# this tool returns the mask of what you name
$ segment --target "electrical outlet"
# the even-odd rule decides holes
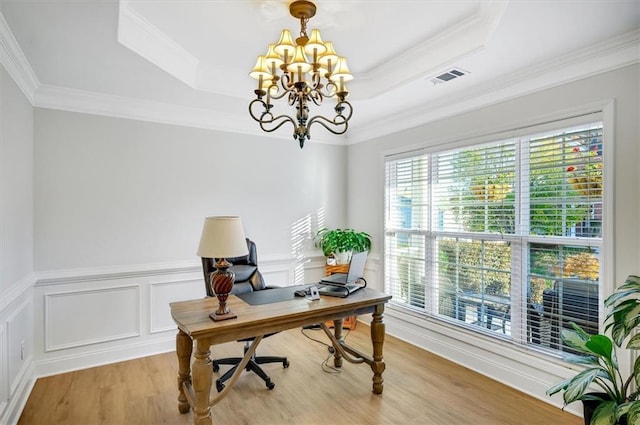
[[[25,345],[24,341],[21,341],[20,346],[20,359],[23,360],[25,359]]]

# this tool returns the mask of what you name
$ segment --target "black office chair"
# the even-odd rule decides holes
[[[257,267],[257,251],[255,243],[247,238],[248,255],[243,257],[227,258],[227,261],[233,264],[229,269],[235,273],[235,282],[232,293],[239,294],[255,291],[269,289]],[[274,388],[275,384],[259,365],[269,363],[282,363],[284,368],[289,367],[289,360],[285,357],[265,356],[256,356],[254,355],[246,365],[245,370],[254,372],[265,381],[266,386],[270,390]],[[213,360],[213,371],[218,373],[220,365],[233,365],[233,367],[224,373],[221,377],[216,380],[216,388],[219,393],[225,387],[224,382],[230,378],[237,368],[238,364],[242,361],[242,357],[234,357]],[[210,275],[215,269],[215,260],[211,258],[202,257],[203,271],[207,296],[213,297],[214,295],[210,286]],[[256,338],[250,337],[238,341],[245,342],[244,353],[249,349],[251,342]],[[264,337],[268,337],[274,334],[269,334]]]

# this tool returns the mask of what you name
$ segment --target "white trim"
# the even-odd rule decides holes
[[[9,392],[9,398],[12,399],[16,391],[20,386],[25,376],[27,376],[27,371],[33,362],[32,354],[30,352],[27,357],[21,360],[22,366],[16,375],[15,380],[10,383]],[[11,341],[11,324],[17,316],[27,309],[33,302],[31,298],[23,301],[20,305],[16,307],[12,313],[6,318],[7,328],[7,344]],[[12,369],[11,359],[9,355],[7,357],[7,365],[8,371]]]
[[[17,424],[21,414],[27,402],[36,381],[35,366],[33,362],[30,362],[23,375],[24,379],[21,381],[16,389],[14,396],[10,400],[3,413],[0,410],[0,424],[14,425]]]
[[[42,84],[35,95],[34,106],[43,108],[149,122],[172,125],[206,129],[239,134],[253,135],[278,140],[284,143],[294,143],[291,132],[284,130],[271,133],[263,132],[248,114],[234,114],[226,110],[188,107],[167,103],[87,91],[57,86]],[[313,135],[312,143],[339,145],[346,145],[346,136],[338,136],[320,132]]]
[[[172,335],[167,337],[150,340],[138,340],[117,346],[84,351],[79,353],[38,360],[35,363],[36,376],[39,378],[113,363],[169,352],[175,350],[175,337]]]
[[[132,8],[129,0],[120,0],[119,7],[117,38],[118,42],[192,88],[196,88],[199,60],[180,45],[166,35]]]
[[[444,64],[450,64],[466,56],[483,49],[491,37],[508,6],[508,0],[498,2],[481,2],[476,13],[460,21],[422,42],[415,45],[401,53],[380,63],[367,72],[359,74],[357,78],[350,83],[350,92],[354,100],[363,100],[384,94],[408,82],[429,76],[442,70]]]
[[[4,310],[12,303],[19,299],[22,295],[27,293],[32,288],[36,281],[36,277],[35,274],[31,273],[15,283],[9,287],[9,289],[0,294],[0,311]]]
[[[36,91],[40,85],[40,83],[35,73],[31,67],[1,12],[0,13],[0,62],[32,105],[34,102],[34,96]]]
[[[409,129],[440,119],[453,116],[598,74],[640,62],[640,29],[564,56],[513,74],[507,79],[499,78],[461,93],[406,111],[402,111],[350,129],[344,136],[335,136],[322,131],[313,136],[312,142],[339,145],[362,143],[389,134]],[[40,85],[33,99],[34,106],[53,109],[176,125],[273,138],[288,143],[292,142],[291,134],[284,130],[272,133],[265,133],[245,114],[233,114],[223,110],[195,108],[47,85]]]
[[[37,280],[34,285],[35,287],[70,283],[135,278],[150,276],[156,276],[169,274],[188,273],[197,271],[201,271],[201,265],[195,261],[190,261],[167,263],[139,264],[127,266],[120,266],[100,267],[85,269],[76,269],[58,270],[36,273]]]
[[[455,95],[414,108],[410,111],[402,111],[349,130],[348,145],[355,144],[372,140],[382,136],[409,129],[441,119],[458,115],[550,88],[620,68],[640,62],[640,29],[621,35],[567,55],[512,74],[507,78],[498,78]]]

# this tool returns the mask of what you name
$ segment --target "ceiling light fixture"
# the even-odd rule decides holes
[[[249,75],[258,80],[258,88],[254,91],[256,97],[249,105],[249,111],[252,118],[258,122],[264,132],[273,132],[286,123],[291,122],[294,128],[293,136],[303,149],[305,141],[311,138],[309,130],[312,124],[318,123],[334,134],[345,134],[353,111],[351,104],[346,99],[348,91],[345,83],[353,79],[353,75],[349,71],[345,58],[337,55],[330,41],[322,42],[319,29],[313,29],[310,36],[307,35],[307,23],[316,13],[316,5],[309,1],[293,1],[289,7],[290,14],[301,21],[300,37],[293,41],[291,33],[288,29],[283,30],[277,44],[270,44],[266,55],[259,56],[255,66]],[[309,117],[309,106],[311,102],[317,106],[321,105],[325,97],[336,98],[335,115],[332,119],[319,115]],[[286,114],[274,115],[272,111],[273,105],[272,100],[287,99],[289,105],[296,108],[295,118]]]

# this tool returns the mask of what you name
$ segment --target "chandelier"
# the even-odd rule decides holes
[[[346,133],[353,110],[351,105],[346,99],[348,92],[345,82],[354,79],[349,70],[345,58],[337,55],[331,41],[323,42],[318,29],[313,29],[309,37],[307,33],[307,23],[316,13],[316,5],[309,1],[293,1],[289,7],[290,15],[300,20],[300,36],[293,41],[291,32],[287,29],[283,30],[277,44],[269,44],[266,55],[258,56],[256,64],[249,76],[258,80],[258,87],[254,92],[257,96],[249,103],[249,113],[265,132],[273,132],[289,121],[294,127],[293,135],[302,149],[306,140],[311,138],[310,131],[311,125],[318,123],[335,135]],[[325,98],[336,98],[335,115],[332,119],[321,115],[309,116],[309,107],[312,103],[317,106],[321,105]],[[295,118],[287,114],[275,115],[272,110],[274,106],[273,102],[284,98],[292,106],[296,108]]]

